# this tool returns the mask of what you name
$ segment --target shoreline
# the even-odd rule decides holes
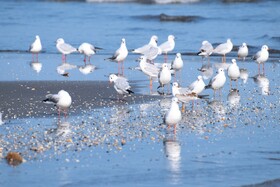
[[[116,92],[112,83],[110,86],[108,81],[0,81],[0,110],[3,114],[3,119],[15,119],[21,117],[35,117],[51,115],[57,115],[56,107],[50,104],[46,104],[42,102],[48,93],[54,94],[63,89],[67,91],[72,98],[72,104],[69,110],[69,114],[78,113],[82,110],[105,107],[105,108],[117,105],[137,104],[152,101],[154,101],[159,96],[144,95],[135,93],[135,94],[123,97]],[[137,87],[134,85],[134,91],[137,91]]]

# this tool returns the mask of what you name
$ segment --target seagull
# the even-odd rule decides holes
[[[109,77],[109,79],[110,83],[114,82],[114,87],[117,92],[122,95],[127,94],[135,93],[129,89],[132,87],[130,86],[127,79],[123,77],[115,75],[116,74],[111,74]]]
[[[184,102],[185,103],[187,103],[191,101],[192,101],[204,98],[205,96],[198,95],[205,89],[205,84],[202,78],[202,76],[198,76],[198,79],[195,81],[189,86],[185,88],[178,86],[180,85],[176,82],[173,82],[172,87],[172,94],[173,96],[178,98],[180,102],[182,102],[183,103],[182,108],[183,113],[185,110]]]
[[[150,63],[153,63],[154,59],[156,59],[156,58],[160,53],[161,55],[161,49],[159,47],[155,46],[150,46],[149,50],[144,53],[144,55]]]
[[[147,60],[145,56],[141,56],[139,59],[140,61],[139,65],[141,70],[144,74],[148,75],[150,80],[150,90],[152,87],[152,79],[154,79],[158,77],[160,70],[156,65],[152,64],[147,62]]]
[[[66,118],[67,114],[67,111],[69,107],[70,107],[72,103],[72,99],[68,92],[64,90],[61,90],[57,93],[59,94],[50,94],[46,95],[46,99],[42,102],[49,104],[55,104],[57,106],[58,110],[59,117],[60,117],[60,113],[62,109]]]
[[[35,37],[35,41],[30,45],[29,50],[32,54],[32,60],[34,63],[34,54],[36,54],[36,59],[38,63],[38,53],[42,50],[42,46],[40,38],[37,34]]]
[[[197,78],[198,79],[194,81],[189,87],[189,88],[191,91],[191,92],[196,94],[197,95],[201,93],[205,88],[206,85],[205,84],[203,80],[203,78],[200,74]]]
[[[158,88],[163,87],[171,81],[171,73],[169,68],[167,64],[165,63],[163,63],[162,66],[162,68],[158,75],[158,77],[160,85],[159,84]]]
[[[240,70],[237,64],[235,59],[232,59],[232,64],[229,66],[227,72],[228,70],[228,76],[230,79],[230,89],[232,85],[231,84],[232,81],[236,81],[237,86],[238,85],[238,81],[237,83],[239,76],[240,78]]]
[[[155,35],[154,34],[151,38],[149,43],[143,46],[136,49],[132,50],[132,53],[142,54],[143,55],[149,51],[150,47],[153,46],[153,47],[157,46],[158,37]]]
[[[213,51],[213,47],[211,43],[206,40],[202,42],[202,45],[199,52],[196,54],[200,56],[207,57],[208,59],[208,63],[209,61],[209,57],[212,53]]]
[[[84,42],[86,43],[83,43],[79,46],[78,51],[82,54],[84,54],[84,63],[86,63],[86,57],[88,57],[88,60],[90,64],[90,59],[92,55],[96,54],[96,50],[98,49],[102,49],[100,48],[94,47],[92,44],[88,43]]]
[[[231,52],[232,48],[233,50],[233,45],[230,39],[229,40],[228,38],[226,43],[219,44],[213,51],[213,53],[217,53],[218,54],[223,55],[222,62],[225,63],[226,63],[226,54],[230,52]]]
[[[3,120],[3,114],[4,113],[0,112],[0,125],[2,125],[6,122]]]
[[[248,55],[248,48],[246,43],[241,43],[243,44],[239,47],[238,51],[237,55],[238,53],[238,58],[242,58],[243,60],[244,61]]]
[[[254,60],[258,63],[258,69],[260,74],[260,64],[263,64],[263,72],[264,70],[264,63],[268,60],[269,56],[269,52],[268,51],[269,49],[267,45],[263,45],[260,51],[259,51],[251,58]]]
[[[219,68],[216,76],[211,79],[209,83],[205,88],[205,89],[212,88],[214,91],[214,97],[215,95],[215,91],[217,90],[221,91],[220,90],[224,85],[226,81],[226,78],[223,68]]]
[[[57,39],[56,43],[56,47],[59,52],[62,53],[62,62],[66,63],[66,55],[70,54],[74,52],[77,52],[77,49],[70,45],[71,44],[65,43],[65,42],[63,38],[58,38],[60,39]]]
[[[123,74],[124,65],[123,64],[124,61],[128,55],[128,50],[127,50],[125,38],[122,38],[120,47],[117,49],[112,57],[108,58],[109,60],[114,61],[118,63],[118,73],[120,73],[120,68],[121,70],[121,74]],[[119,66],[120,62],[121,64],[121,69]]]
[[[183,67],[183,61],[181,55],[181,53],[176,53],[175,59],[172,61],[171,66],[171,70],[174,69],[175,71],[175,77],[176,75],[176,71],[181,71],[181,70]]]
[[[172,51],[173,50],[175,46],[175,42],[174,39],[175,39],[174,35],[169,35],[168,38],[168,40],[160,45],[159,48],[161,49],[161,53],[164,53],[165,55],[165,63],[167,60],[167,53]]]
[[[174,126],[176,130],[176,125],[181,121],[182,117],[181,111],[179,110],[178,99],[179,98],[173,97],[172,100],[170,109],[168,111],[165,116],[165,123],[168,125],[174,125]]]

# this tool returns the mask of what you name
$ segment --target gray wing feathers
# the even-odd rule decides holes
[[[115,84],[117,88],[121,90],[126,91],[126,90],[131,88],[126,78],[120,77],[116,80]]]
[[[64,43],[60,45],[60,48],[64,51],[70,51],[73,52],[78,50],[69,44],[65,43]]]
[[[44,101],[46,103],[51,103],[55,104],[58,103],[59,99],[59,96],[56,94],[50,94],[46,95],[47,100],[46,98]]]

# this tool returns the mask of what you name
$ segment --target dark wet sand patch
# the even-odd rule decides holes
[[[109,85],[109,82],[105,81],[9,81],[5,82],[0,82],[0,110],[4,115],[8,119],[20,117],[41,116],[45,115],[56,114],[55,106],[46,104],[41,101],[45,99],[45,95],[50,93],[54,94],[63,89],[70,93],[72,99],[72,105],[70,108],[70,113],[73,113],[90,108],[111,107],[115,105],[121,105],[134,104],[146,102],[156,99],[158,96],[151,96],[136,94],[123,97],[114,90],[113,85]],[[137,88],[133,89],[137,92]]]

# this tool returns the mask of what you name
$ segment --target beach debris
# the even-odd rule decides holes
[[[13,166],[17,166],[24,162],[24,160],[20,154],[16,152],[9,152],[6,157],[5,157],[9,165]]]

